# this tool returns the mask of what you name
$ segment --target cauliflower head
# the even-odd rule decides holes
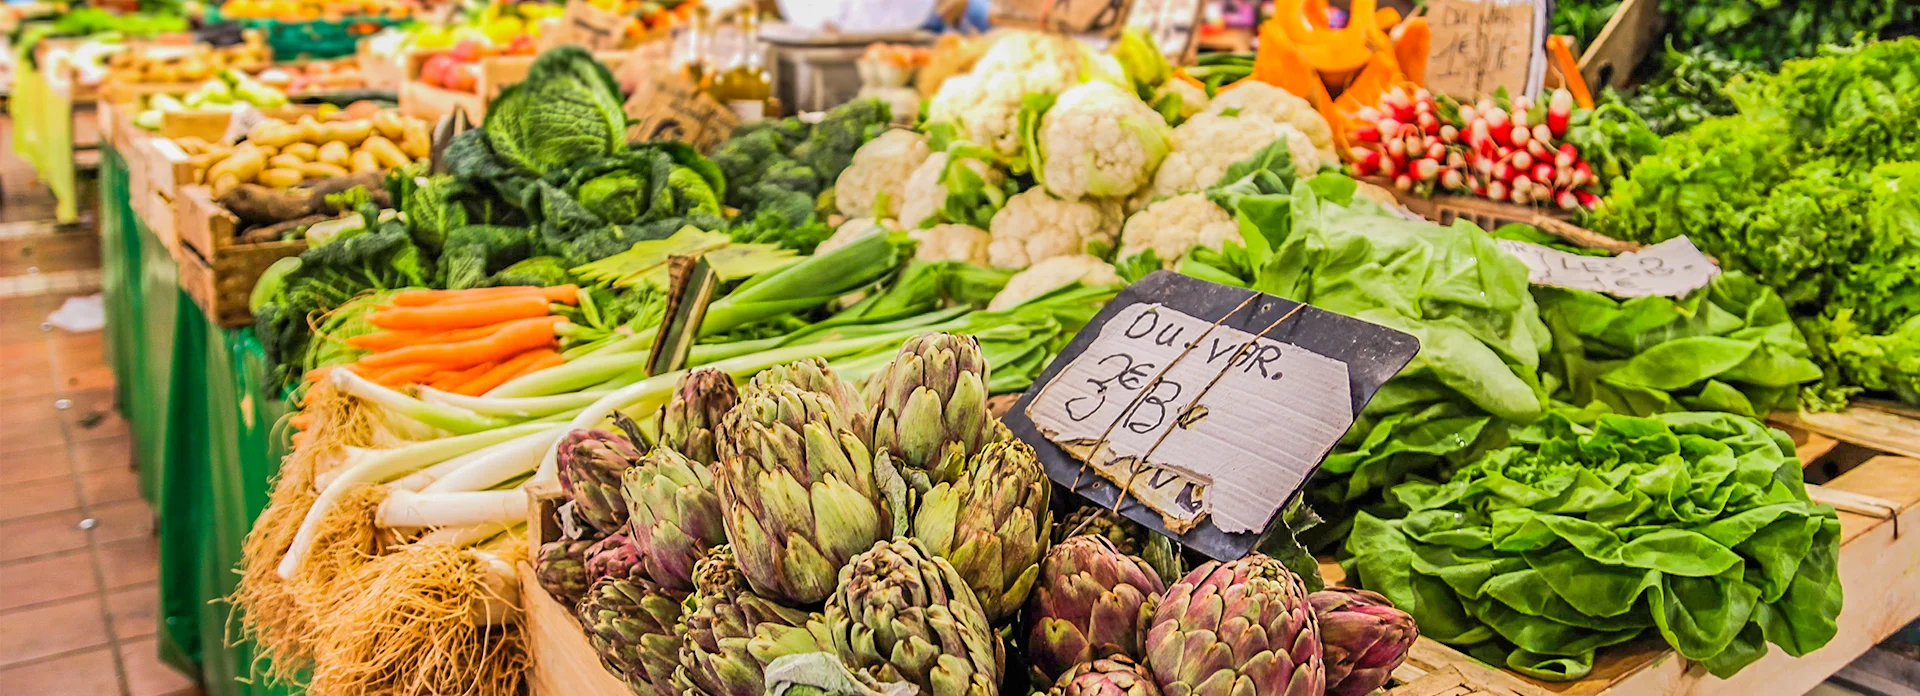
[[[814,251],[815,255],[825,254],[846,246],[854,240],[867,233],[876,229],[889,231],[897,228],[892,220],[879,220],[872,218],[854,218],[843,222],[828,239],[821,242]]]
[[[900,207],[907,181],[913,173],[931,154],[926,135],[894,128],[856,149],[848,167],[841,172],[835,183],[835,203],[842,214],[852,218],[869,217],[889,217]]]
[[[898,208],[898,221],[908,229],[925,228],[948,220],[950,190],[947,183],[954,173],[948,172],[948,164],[952,158],[947,152],[937,152],[929,155],[905,178]],[[953,166],[965,168],[981,180],[983,191],[995,191],[1005,184],[1006,174],[997,167],[977,158],[961,158]],[[968,205],[966,201],[954,201],[955,205]]]
[[[1153,197],[1164,197],[1204,190],[1215,185],[1231,165],[1255,154],[1276,140],[1285,139],[1298,175],[1304,178],[1319,170],[1318,152],[1308,137],[1292,126],[1258,116],[1240,115],[1230,116],[1203,111],[1172,131],[1172,150],[1156,172],[1151,191]]]
[[[1049,191],[1071,202],[1084,197],[1127,197],[1147,184],[1169,150],[1169,130],[1163,118],[1134,94],[1106,81],[1079,84],[1065,91],[1042,118],[1036,139],[1041,160],[1040,180]]]
[[[1030,93],[1057,94],[1079,82],[1088,60],[1088,51],[1072,38],[1035,32],[1010,31],[993,43],[968,74],[947,79],[928,103],[928,122],[951,122],[966,139],[989,147],[1004,160],[1009,160],[1020,153],[1019,115],[1023,98]]]
[[[1113,201],[1097,199],[1064,201],[1037,187],[1010,197],[990,222],[989,260],[992,266],[1006,268],[1025,268],[1054,257],[1087,254],[1106,256],[1117,239],[1122,219],[1121,207]]]
[[[954,224],[941,224],[927,229],[910,231],[909,235],[917,242],[915,259],[927,261],[960,261],[981,265],[988,265],[988,253],[991,237],[988,231],[970,225]]]
[[[1230,109],[1237,110],[1238,115],[1265,117],[1278,123],[1290,125],[1307,136],[1322,161],[1332,161],[1336,158],[1330,126],[1308,101],[1282,88],[1254,80],[1246,80],[1211,100],[1206,106],[1204,113],[1223,114]],[[1299,170],[1302,177],[1308,176],[1317,170],[1317,166],[1310,169],[1302,166]],[[1296,155],[1296,167],[1301,163]]]
[[[1160,86],[1156,95],[1156,101],[1171,96],[1180,98],[1178,116],[1184,119],[1206,111],[1211,101],[1203,88],[1181,79],[1169,79]]]
[[[1055,257],[1042,261],[1012,276],[1002,290],[993,297],[988,306],[988,310],[1000,310],[1010,308],[1051,291],[1075,282],[1091,285],[1118,285],[1124,283],[1112,265],[1096,257],[1082,254]]]
[[[1188,193],[1157,201],[1127,219],[1123,227],[1119,258],[1128,258],[1151,249],[1165,268],[1171,268],[1191,249],[1199,245],[1219,251],[1227,241],[1239,241],[1240,228],[1232,216],[1201,193]]]

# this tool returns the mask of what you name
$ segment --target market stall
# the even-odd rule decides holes
[[[1406,15],[1385,6],[1289,0],[1247,27],[1251,51],[1209,54],[1206,3],[1142,3],[1131,16],[995,2],[995,35],[932,37],[907,24],[839,34],[689,2],[498,8],[365,39],[343,64],[228,67],[194,83],[125,79],[102,89],[101,225],[112,359],[162,535],[163,650],[216,693],[851,694],[1661,694],[1804,693],[1913,620],[1920,486],[1912,239],[1920,229],[1910,97],[1920,39],[1894,39],[1743,69],[1729,105],[1657,93],[1664,78],[1618,78],[1652,48],[1658,13],[1632,2],[1611,18],[1456,12],[1465,0]],[[1704,71],[1724,58],[1687,18],[1676,25],[1687,54],[1661,70]],[[179,54],[134,48],[117,65],[142,76],[183,71]],[[398,83],[391,101],[353,92],[301,105],[301,94],[368,86],[381,74]]]

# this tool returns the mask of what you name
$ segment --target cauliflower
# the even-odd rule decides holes
[[[1052,257],[1012,276],[1002,290],[991,299],[988,310],[1000,310],[1010,308],[1074,282],[1090,285],[1125,284],[1112,265],[1094,256],[1080,254]]]
[[[987,146],[1003,159],[1011,159],[1020,153],[1019,114],[1024,97],[1030,94],[1056,94],[1079,82],[1089,54],[1076,40],[1062,36],[1032,32],[1008,32],[991,46],[968,75],[956,76],[946,79],[928,104],[928,122],[952,122],[967,140]]]
[[[1200,246],[1218,250],[1228,241],[1240,240],[1239,226],[1231,215],[1201,193],[1188,193],[1155,202],[1126,220],[1122,234],[1119,258],[1125,259],[1151,249],[1165,268],[1170,268],[1193,247]]]
[[[1163,100],[1179,98],[1177,115],[1182,119],[1189,118],[1206,110],[1210,104],[1210,99],[1203,88],[1181,79],[1170,79],[1162,84],[1155,96],[1155,103],[1159,104]]]
[[[1040,121],[1037,135],[1038,179],[1049,191],[1070,202],[1087,196],[1124,197],[1145,186],[1167,152],[1169,130],[1163,118],[1134,94],[1108,82],[1088,82],[1066,90]]]
[[[949,154],[942,151],[930,155],[906,177],[898,207],[900,223],[908,229],[922,228],[945,222],[979,222],[990,218],[999,206],[993,197],[1006,182],[1005,173],[983,160],[963,157],[958,164],[966,172],[948,172]],[[970,176],[981,182],[977,191],[954,193],[947,184],[956,176]],[[979,217],[983,220],[953,219],[956,214],[966,217]],[[949,194],[954,194],[955,200],[949,203]],[[984,206],[993,208],[989,210],[979,210]]]
[[[1319,156],[1309,138],[1291,125],[1280,123],[1255,115],[1228,116],[1208,111],[1195,116],[1172,131],[1172,150],[1156,172],[1151,192],[1155,198],[1205,190],[1215,185],[1231,165],[1255,154],[1276,140],[1285,139],[1297,173],[1302,177],[1309,176],[1319,169]]]
[[[849,217],[888,217],[900,207],[908,177],[931,155],[926,136],[911,131],[895,129],[890,130],[861,146],[853,155],[850,165],[840,174],[835,183],[835,202],[841,213]]]
[[[1327,122],[1308,101],[1282,88],[1258,81],[1248,80],[1217,96],[1206,106],[1205,113],[1224,114],[1230,109],[1235,109],[1240,116],[1257,116],[1292,126],[1307,136],[1322,161],[1334,161],[1336,157],[1331,130]],[[1301,177],[1309,176],[1317,170],[1316,166],[1312,168],[1299,167]],[[1300,160],[1296,156],[1296,167],[1300,166]]]
[[[1116,240],[1122,220],[1119,205],[1112,201],[1093,199],[1069,202],[1061,200],[1036,187],[1011,197],[991,220],[989,257],[992,267],[1025,268],[1047,259],[1062,256],[1083,254],[1106,255]]]
[[[988,252],[991,236],[987,231],[970,225],[950,224],[941,224],[928,229],[910,231],[910,235],[917,243],[915,259],[927,261],[961,261],[982,265],[988,265]]]
[[[854,240],[868,232],[877,229],[890,231],[897,228],[893,220],[877,220],[873,218],[854,218],[843,222],[829,238],[819,244],[814,251],[814,255],[822,255],[846,246]]]

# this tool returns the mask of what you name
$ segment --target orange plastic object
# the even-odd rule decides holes
[[[1428,20],[1424,17],[1417,17],[1407,21],[1399,27],[1398,36],[1394,42],[1394,54],[1407,80],[1424,85],[1424,76],[1429,57],[1431,41],[1431,34]]]
[[[1383,31],[1389,30],[1399,24],[1403,18],[1401,14],[1397,9],[1390,7],[1386,7],[1378,9],[1374,14],[1374,22],[1377,28]]]

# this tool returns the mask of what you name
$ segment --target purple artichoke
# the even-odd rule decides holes
[[[534,559],[537,579],[542,588],[558,601],[570,609],[576,605],[592,583],[586,568],[586,560],[597,541],[590,539],[561,539],[541,545]]]
[[[716,696],[759,696],[766,691],[762,673],[771,659],[788,654],[819,651],[818,644],[807,631],[808,612],[783,606],[754,594],[736,566],[731,547],[723,544],[713,548],[696,565],[693,594],[684,604],[685,637],[679,653],[680,666],[675,673],[675,684],[683,693]]]
[[[644,580],[641,552],[627,533],[615,533],[595,543],[586,550],[584,566],[586,581],[589,585],[603,578],[612,577],[622,579]]]
[[[1276,560],[1257,553],[1230,563],[1208,562],[1169,587],[1155,611],[1145,640],[1146,662],[1163,692],[1169,696],[1224,696],[1246,694],[1269,696],[1321,696],[1326,678],[1316,620],[1301,580]]]
[[[694,565],[708,549],[726,541],[723,518],[711,471],[708,466],[664,447],[655,450],[626,471],[623,477],[623,491],[629,513],[629,526],[644,563],[647,577],[668,591],[684,594],[692,591]]]
[[[660,443],[701,464],[711,465],[717,458],[715,434],[725,413],[739,402],[739,393],[730,376],[721,371],[709,368],[692,371],[682,378],[673,396],[661,412]]]
[[[577,610],[577,617],[604,665],[623,680],[640,696],[674,696],[679,693],[671,684],[682,640],[678,626],[683,615],[680,601],[643,581],[608,577],[596,582],[590,588]]]
[[[577,517],[603,534],[620,533],[627,520],[628,510],[621,492],[622,473],[640,458],[640,453],[633,442],[623,435],[602,430],[573,430],[560,443],[557,450],[557,472],[560,483],[567,496],[574,501],[574,510]]]
[[[1386,684],[1393,670],[1403,663],[1419,632],[1412,616],[1394,607],[1386,597],[1370,591],[1346,588],[1331,588],[1308,596],[1318,623],[1325,661],[1328,696],[1363,696]]]
[[[1124,655],[1115,655],[1108,658],[1098,659],[1076,665],[1062,675],[1049,692],[1047,696],[1160,696],[1161,692],[1149,672]]]
[[[1027,606],[1029,626],[1027,649],[1037,684],[1050,684],[1075,665],[1115,655],[1142,656],[1140,638],[1144,630],[1149,599],[1165,591],[1164,585],[1149,565],[1141,559],[1121,553],[1109,539],[1097,536],[1078,536],[1067,539],[1047,553],[1040,566],[1039,581]]]

